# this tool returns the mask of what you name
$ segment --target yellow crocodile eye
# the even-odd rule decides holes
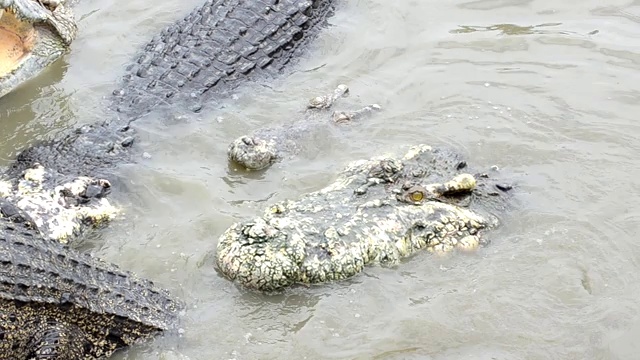
[[[419,191],[416,191],[410,194],[412,200],[418,202],[418,201],[422,201],[424,197],[424,195],[423,193]]]

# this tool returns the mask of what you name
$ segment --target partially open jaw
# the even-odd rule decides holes
[[[71,42],[75,39],[77,28],[74,17],[70,10],[63,5],[56,1],[20,0],[0,0],[0,98],[13,90],[19,85],[37,75],[48,66],[66,53]]]

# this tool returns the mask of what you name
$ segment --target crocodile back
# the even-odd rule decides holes
[[[138,59],[128,69],[120,89],[114,91],[112,108],[122,114],[125,119],[132,120],[146,114],[160,104],[179,104],[197,112],[206,103],[261,73],[279,73],[301,53],[307,43],[319,32],[319,28],[333,12],[335,0],[207,0],[203,6],[195,10],[183,19],[166,28],[149,42]]]
[[[98,123],[85,126],[61,138],[29,147],[21,152],[6,174],[10,178],[18,177],[36,162],[65,176],[91,175],[112,178],[112,173],[108,171],[113,165],[129,160],[130,152],[122,150],[127,138],[133,139],[134,130],[128,126],[130,122],[164,105],[173,105],[198,111],[203,104],[215,103],[231,90],[247,81],[280,73],[305,50],[305,45],[314,38],[333,11],[336,0],[209,0],[183,19],[166,28],[146,45],[137,59],[129,67],[119,89],[107,100],[115,114]]]
[[[79,252],[53,241],[44,239],[33,232],[20,229],[21,225],[9,223],[7,219],[0,218],[0,298],[28,304],[35,303],[56,305],[70,311],[77,309],[84,309],[94,314],[113,315],[121,319],[128,319],[161,330],[169,328],[171,323],[175,323],[179,305],[164,291],[155,286],[151,281],[144,280],[129,272],[125,272],[116,266]]]

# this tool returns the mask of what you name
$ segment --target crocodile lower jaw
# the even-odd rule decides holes
[[[0,78],[7,76],[20,67],[21,63],[29,54],[33,48],[37,39],[38,33],[32,24],[28,22],[18,20],[13,12],[7,9],[0,9]]]

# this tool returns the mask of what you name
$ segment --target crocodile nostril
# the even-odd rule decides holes
[[[256,145],[256,141],[253,138],[245,136],[245,137],[242,138],[243,143],[250,146]]]

